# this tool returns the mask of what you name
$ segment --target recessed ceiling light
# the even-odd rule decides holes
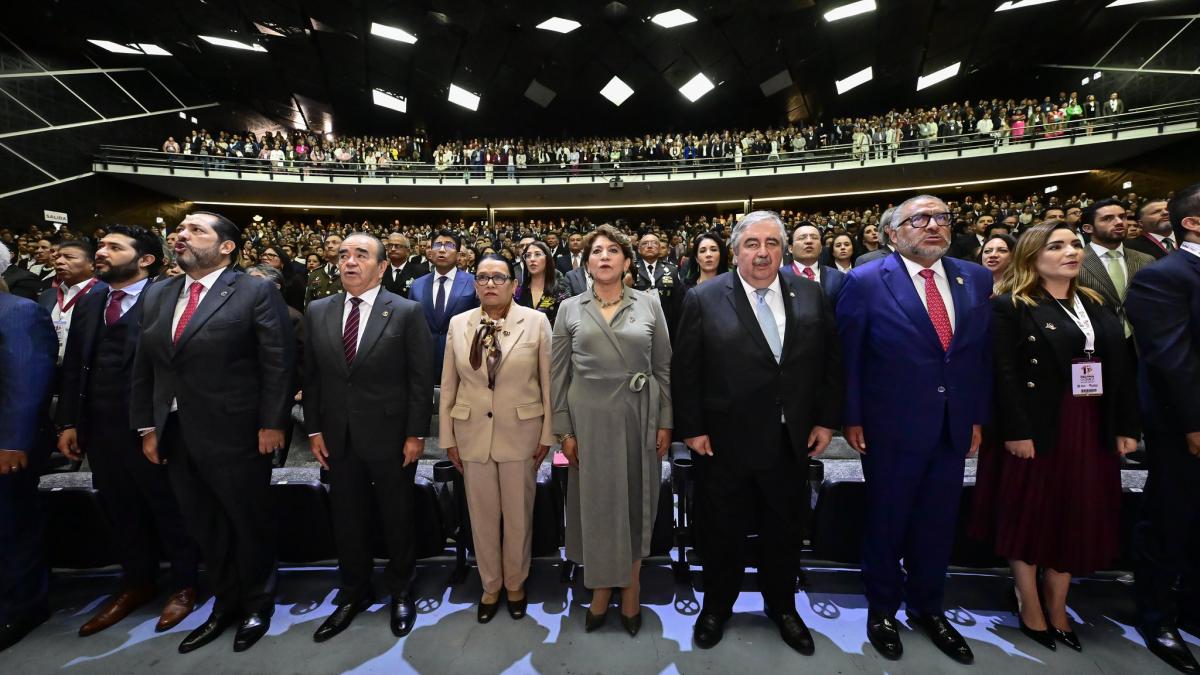
[[[169,52],[155,44],[140,43],[134,44],[121,44],[110,41],[104,40],[89,39],[88,42],[113,53],[140,55],[147,55],[170,56]]]
[[[619,106],[633,94],[634,90],[618,77],[614,76],[605,86],[600,92],[604,97],[611,101],[614,105]]]
[[[1090,83],[1091,79],[1090,77],[1084,77],[1081,81],[1081,85],[1086,85]]]
[[[1124,181],[1122,187],[1124,189],[1131,189],[1133,186],[1133,182],[1131,181]]]
[[[1057,185],[1052,185],[1045,188],[1044,191],[1045,194],[1050,194],[1055,192],[1059,189]]]
[[[999,12],[1023,8],[1047,3],[1057,1],[1055,0],[1007,0],[997,7],[995,11]]]
[[[835,81],[836,90],[839,95],[851,90],[869,81],[873,78],[873,72],[872,67],[868,67],[843,79]]]
[[[448,100],[453,103],[473,111],[477,110],[480,100],[479,95],[466,90],[452,83],[449,89]]]
[[[860,0],[836,8],[825,13],[824,17],[827,22],[831,22],[869,12],[874,11],[877,9],[875,0]]]
[[[919,76],[917,84],[917,92],[926,88],[958,75],[961,65],[961,61],[938,70],[928,75]]]
[[[1100,80],[1103,74],[1102,71],[1097,71],[1093,74],[1092,79],[1094,80]]]
[[[154,44],[142,43],[137,43],[137,47],[141,49],[146,55],[171,56],[170,52]]]
[[[694,102],[716,87],[703,73],[699,73],[678,89],[689,101]]]
[[[405,113],[407,112],[407,102],[406,98],[395,95],[378,88],[374,88],[372,93],[373,103],[379,106]]]
[[[199,35],[200,39],[217,46],[221,46],[231,48],[264,53],[268,51],[261,45],[256,43],[246,43],[235,40],[203,35]]]
[[[377,36],[409,44],[415,44],[418,37],[400,28],[374,22],[373,21],[370,28],[370,33]]]
[[[1115,0],[1106,6],[1106,8],[1111,8],[1129,5],[1139,4],[1149,2],[1156,1],[1154,0]]]
[[[582,26],[578,21],[557,17],[552,17],[537,25],[537,28],[566,34]]]
[[[660,13],[651,18],[651,21],[665,28],[671,28],[697,21],[696,17],[680,9],[674,9],[669,11]]]

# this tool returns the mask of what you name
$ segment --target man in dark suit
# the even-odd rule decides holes
[[[107,291],[107,285],[94,277],[94,254],[91,244],[83,241],[64,241],[58,246],[54,263],[56,272],[54,284],[42,292],[38,299],[39,303],[49,311],[59,341],[58,360],[61,363],[67,345],[69,331],[75,307],[81,299],[94,290],[103,293]]]
[[[588,274],[585,267],[581,266],[565,274],[566,283],[572,295],[579,295],[587,291],[589,287],[589,283]]]
[[[1133,328],[1140,356],[1139,385],[1149,471],[1145,491],[1143,521],[1135,528],[1134,547],[1137,560],[1136,583],[1139,629],[1151,651],[1181,672],[1200,673],[1200,665],[1190,652],[1177,630],[1182,625],[1195,634],[1200,630],[1200,588],[1186,588],[1178,603],[1178,612],[1172,611],[1175,580],[1196,562],[1194,556],[1200,524],[1200,406],[1200,182],[1179,191],[1169,204],[1169,214],[1181,251],[1147,267],[1134,278],[1124,303]]]
[[[776,213],[760,211],[745,215],[734,230],[731,242],[738,268],[694,288],[686,296],[672,364],[672,388],[676,432],[694,452],[697,481],[698,543],[704,562],[705,604],[694,627],[696,646],[710,648],[719,642],[740,590],[745,564],[745,540],[756,513],[762,542],[759,583],[767,613],[788,645],[805,655],[814,653],[813,638],[796,611],[794,590],[800,550],[802,515],[808,510],[808,457],[821,454],[840,421],[843,385],[840,347],[831,305],[817,285],[778,274],[787,234]]]
[[[564,275],[573,270],[582,266],[582,242],[583,238],[581,234],[576,232],[570,232],[567,238],[567,251],[557,257],[555,261],[558,271]]]
[[[165,468],[146,461],[138,433],[129,427],[130,386],[129,373],[138,344],[145,288],[162,267],[162,241],[157,235],[142,228],[114,225],[100,242],[95,262],[99,278],[109,285],[85,295],[75,307],[62,368],[61,391],[54,421],[59,430],[58,449],[76,463],[87,453],[93,480],[117,535],[117,549],[122,568],[121,591],[107,600],[78,631],[84,637],[112,626],[154,598],[161,549],[172,563],[171,594],[156,626],[156,633],[171,629],[194,610],[199,552],[184,531],[182,515],[169,483]]]
[[[652,292],[658,295],[666,318],[671,339],[675,339],[685,288],[675,265],[661,258],[664,248],[658,235],[646,232],[638,242],[638,260],[634,263],[633,286],[635,290]]]
[[[896,253],[880,262],[856,268],[848,274],[836,309],[843,346],[846,377],[845,438],[861,456],[868,497],[862,568],[869,608],[867,632],[870,641],[885,658],[899,658],[903,651],[894,614],[905,603],[910,621],[924,630],[944,653],[965,664],[974,660],[970,647],[943,615],[942,598],[958,512],[966,457],[977,450],[990,407],[992,276],[983,266],[946,257],[952,216],[943,200],[922,194],[899,205],[892,218],[890,236]]]
[[[977,253],[983,245],[987,230],[994,222],[994,218],[989,214],[984,213],[974,215],[974,219],[965,232],[955,239],[947,255],[958,259],[974,261],[977,257]]]
[[[0,276],[11,294],[34,301],[38,299],[39,295],[42,291],[42,282],[37,276],[18,266],[12,265]]]
[[[819,229],[809,223],[802,223],[793,230],[791,250],[793,259],[791,263],[783,266],[779,271],[785,276],[791,278],[803,278],[820,284],[831,305],[835,305],[845,277],[843,273],[831,267],[819,265],[819,260],[823,247]]]
[[[1090,244],[1084,248],[1084,256],[1078,279],[1081,285],[1099,292],[1105,300],[1105,306],[1113,309],[1124,324],[1126,337],[1131,336],[1131,329],[1125,316],[1124,301],[1129,283],[1141,268],[1153,262],[1153,257],[1124,247],[1126,227],[1124,218],[1126,208],[1124,202],[1109,198],[1093,202],[1082,214],[1082,228],[1084,233],[1090,236]]]
[[[183,218],[175,245],[176,260],[185,273],[149,287],[143,300],[142,331],[133,369],[130,424],[142,434],[143,452],[152,463],[164,463],[190,534],[200,547],[215,597],[212,615],[185,638],[178,648],[184,654],[215,640],[226,628],[241,619],[234,642],[235,652],[248,649],[269,630],[275,583],[275,512],[270,496],[271,456],[284,442],[284,426],[290,423],[296,346],[283,297],[271,282],[243,274],[233,266],[242,234],[228,218],[208,212],[195,212]]]
[[[384,271],[383,286],[390,292],[406,298],[413,281],[421,276],[429,273],[430,269],[429,265],[417,262],[412,262],[409,257],[410,251],[409,239],[399,232],[393,232],[388,235],[385,245],[388,263]]]
[[[410,633],[417,616],[409,589],[415,570],[413,482],[432,414],[433,363],[431,335],[420,305],[380,287],[386,264],[381,242],[369,233],[349,235],[341,245],[339,264],[344,292],[313,303],[306,315],[304,408],[311,450],[329,476],[341,582],[334,611],[313,635],[316,642],[328,640],[349,626],[354,616],[372,603],[371,493],[375,495],[390,559],[384,574],[391,596],[391,629],[398,638]]]
[[[1137,212],[1137,221],[1144,234],[1138,237],[1124,242],[1127,249],[1146,254],[1157,260],[1162,258],[1179,248],[1179,243],[1175,238],[1169,214],[1167,199],[1151,199],[1142,203]]]
[[[450,317],[478,306],[478,299],[475,294],[473,274],[456,269],[457,255],[462,245],[461,235],[449,229],[438,232],[430,246],[430,253],[434,271],[416,280],[410,288],[409,298],[421,303],[434,343],[433,363],[434,385],[440,384],[445,343]]]
[[[0,572],[0,652],[12,646],[48,618],[47,595],[48,576],[43,557],[45,519],[38,491],[38,477],[48,455],[39,427],[47,406],[56,357],[57,341],[47,312],[31,300],[0,292]],[[10,252],[0,243],[0,273],[6,271],[11,261]]]

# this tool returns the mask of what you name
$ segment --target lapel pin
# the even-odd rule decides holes
[[[794,292],[790,292],[789,290],[789,297],[794,298],[795,296]]]
[[[506,330],[502,332],[504,336],[508,336],[510,335],[510,331]]]
[[[389,316],[389,312],[388,311],[384,311],[381,315],[382,317],[386,317]]]
[[[962,277],[960,277],[962,276],[956,277],[956,282],[960,285],[964,285],[964,281]]]
[[[1056,326],[1052,323],[1046,323],[1045,326],[1046,329],[1051,330],[1051,331],[1056,330]]]

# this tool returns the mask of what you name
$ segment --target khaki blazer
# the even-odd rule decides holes
[[[550,353],[551,331],[548,319],[541,312],[512,303],[506,320],[505,333],[500,335],[501,358],[494,391],[489,389],[486,363],[478,371],[472,368],[469,360],[470,346],[483,311],[479,307],[454,316],[449,323],[441,382],[439,443],[442,448],[457,447],[462,462],[503,462],[530,459],[539,445],[552,445],[550,390]]]

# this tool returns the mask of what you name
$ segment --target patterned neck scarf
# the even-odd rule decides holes
[[[499,342],[499,333],[507,334],[504,326],[510,304],[504,311],[504,315],[499,319],[494,320],[488,317],[487,313],[481,310],[480,324],[476,331],[471,344],[469,358],[472,368],[477,370],[483,365],[486,356],[489,389],[494,390],[496,373],[502,354]]]

